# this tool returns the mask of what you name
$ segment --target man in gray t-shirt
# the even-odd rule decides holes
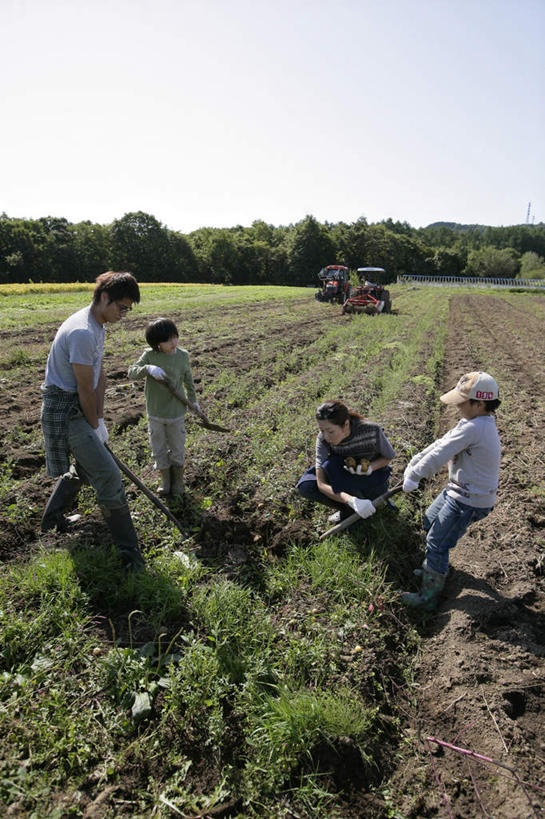
[[[104,326],[95,318],[91,305],[80,310],[65,320],[57,332],[47,360],[44,384],[48,386],[53,385],[67,392],[77,392],[77,380],[72,364],[80,364],[93,367],[93,389],[97,388],[101,371],[105,336]]]
[[[69,317],[60,327],[55,337],[47,360],[44,384],[42,388],[43,400],[41,418],[45,444],[47,474],[59,478],[42,517],[42,531],[67,528],[64,513],[73,504],[83,480],[93,486],[100,508],[124,562],[129,568],[140,569],[144,564],[128,507],[119,469],[105,445],[109,437],[103,419],[105,376],[102,364],[106,323],[117,323],[140,299],[138,283],[130,273],[109,271],[97,277],[92,304]],[[71,455],[76,461],[70,466]]]

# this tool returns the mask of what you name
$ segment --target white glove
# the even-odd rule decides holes
[[[418,489],[419,485],[419,481],[416,482],[407,477],[404,477],[403,484],[403,492],[410,492]]]
[[[157,380],[162,380],[166,377],[166,373],[161,367],[154,365],[146,365],[146,367],[148,374]]]
[[[364,476],[369,476],[373,473],[373,469],[371,465],[368,466],[367,470],[363,471],[363,468],[361,464],[358,464],[357,467],[348,467],[345,464],[343,468],[353,475]]]
[[[202,412],[202,410],[198,402],[196,400],[193,405],[196,409],[198,412]]]
[[[366,499],[361,499],[353,496],[349,502],[349,506],[362,518],[368,518],[376,512],[376,509],[374,505],[370,500]]]
[[[98,418],[98,427],[94,431],[101,443],[106,443],[109,439],[109,435],[104,422],[104,418]]]

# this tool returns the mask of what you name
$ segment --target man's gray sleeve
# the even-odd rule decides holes
[[[98,356],[96,341],[89,331],[82,329],[73,330],[69,335],[68,340],[69,360],[70,364],[77,364],[95,366]]]

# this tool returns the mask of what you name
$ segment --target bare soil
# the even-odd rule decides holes
[[[416,624],[423,641],[416,669],[415,686],[391,692],[403,717],[405,742],[399,749],[398,761],[389,764],[390,808],[382,797],[360,794],[346,809],[346,816],[461,817],[487,816],[502,819],[543,816],[545,796],[545,499],[543,484],[545,469],[545,441],[543,436],[545,343],[542,322],[496,296],[462,295],[452,297],[444,370],[437,374],[437,389],[449,390],[463,372],[482,368],[497,376],[505,402],[496,415],[503,448],[500,489],[496,511],[466,534],[451,555],[451,570],[439,611]],[[23,524],[5,519],[0,530],[0,561],[24,557],[38,536],[40,515],[51,489],[50,480],[37,484],[29,479],[45,467],[40,445],[26,443],[25,433],[38,428],[40,406],[39,383],[35,368],[30,366],[15,388],[0,389],[0,440],[4,456],[12,460],[14,477],[28,481],[27,502],[37,511]],[[284,542],[309,538],[307,528],[294,520],[274,529],[258,508],[249,524],[236,519],[237,499],[235,486],[232,497],[225,499],[224,511],[203,528],[203,545],[223,543],[237,558],[233,546],[263,532],[274,552],[281,553]],[[259,311],[267,308],[257,307],[246,343],[218,344],[211,335],[188,340],[195,369],[208,382],[216,370],[249,372],[258,361]],[[143,411],[142,396],[126,386],[126,355],[108,355],[108,414],[126,428],[138,421]],[[281,322],[271,331],[282,335],[286,349],[301,348],[302,335],[310,344],[322,329],[311,319],[303,328],[299,322],[288,328]],[[426,419],[408,394],[400,397],[405,421],[419,443],[424,443]],[[22,332],[16,341],[31,355],[51,340],[56,327]],[[340,788],[358,789],[357,775],[332,766]],[[266,367],[256,375],[256,390],[267,387]],[[456,421],[446,411],[442,420],[443,432]],[[422,554],[415,553],[413,566],[407,566],[407,583]],[[324,321],[340,321],[333,311],[324,314]],[[12,434],[15,426],[22,431],[20,446]],[[233,309],[233,321],[244,320],[243,312]],[[457,750],[436,743],[428,737],[456,746]]]
[[[459,296],[453,297],[441,389],[450,389],[463,372],[481,369],[494,373],[501,385],[504,404],[496,414],[502,445],[502,461],[498,502],[493,514],[468,531],[451,555],[451,570],[439,611],[420,626],[423,642],[417,668],[417,687],[407,699],[405,731],[409,749],[390,782],[403,817],[542,817],[545,801],[545,500],[543,489],[545,446],[543,431],[544,342],[542,324],[524,312],[512,310],[504,300],[491,296]],[[446,412],[442,422],[445,432],[456,420]],[[476,758],[461,750],[493,759],[503,767]],[[459,751],[427,740],[431,737],[458,747]],[[537,495],[535,483],[542,485]]]

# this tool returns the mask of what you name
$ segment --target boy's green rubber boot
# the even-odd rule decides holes
[[[445,585],[446,575],[440,573],[428,568],[424,565],[422,571],[422,585],[419,593],[402,592],[401,599],[404,604],[410,607],[417,607],[424,611],[429,612],[434,611],[437,605],[440,594]]]
[[[170,495],[171,490],[171,475],[170,468],[160,470],[161,478],[161,485],[158,490],[158,494],[162,496]]]
[[[183,496],[185,490],[184,483],[184,466],[171,466],[170,470],[171,474],[171,495],[175,498],[179,498]]]

